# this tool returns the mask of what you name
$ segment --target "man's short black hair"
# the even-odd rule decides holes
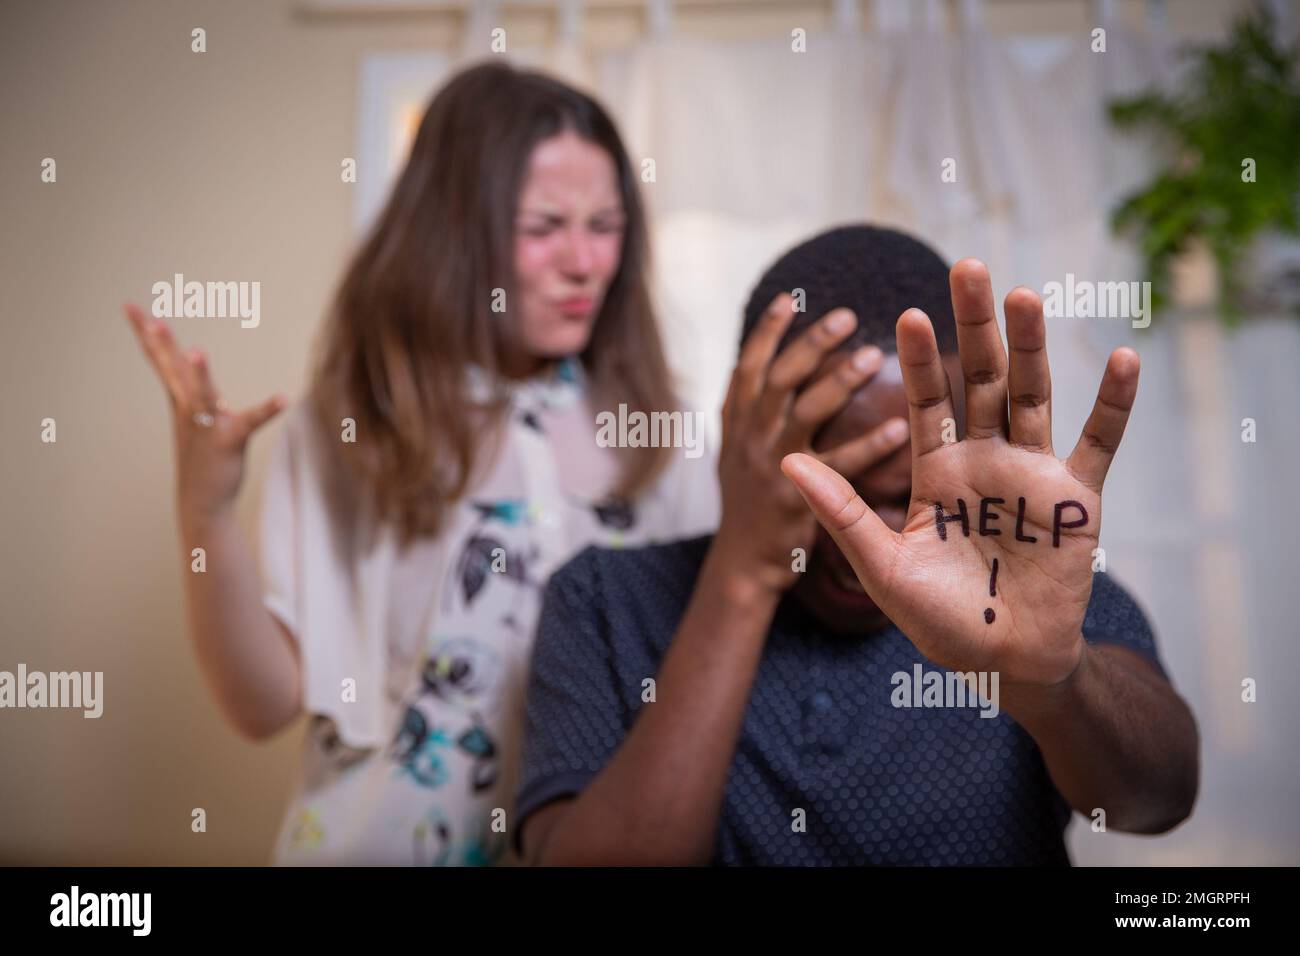
[[[781,349],[819,318],[836,307],[848,307],[859,321],[854,334],[839,348],[850,349],[873,343],[886,352],[896,352],[895,325],[900,315],[909,308],[918,307],[930,317],[940,352],[957,351],[956,326],[951,304],[947,265],[934,250],[921,241],[900,231],[861,224],[834,228],[796,246],[770,266],[753,291],[745,309],[741,342],[742,346],[770,303],[779,293],[805,290],[805,311],[796,314],[780,345]]]

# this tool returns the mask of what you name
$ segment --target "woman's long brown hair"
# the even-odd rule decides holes
[[[380,519],[396,522],[402,543],[440,531],[449,505],[462,497],[493,447],[507,402],[501,393],[485,401],[467,395],[467,366],[476,363],[497,380],[512,340],[505,314],[491,311],[493,289],[505,288],[507,304],[517,302],[513,261],[516,206],[534,145],[568,129],[604,149],[614,162],[626,223],[619,267],[608,288],[581,359],[595,408],[626,402],[629,411],[669,410],[676,407],[648,288],[649,253],[645,215],[633,169],[612,120],[595,100],[547,75],[489,63],[457,73],[434,97],[422,120],[408,160],[382,212],[348,266],[327,319],[307,398],[324,436],[333,439],[361,489],[371,492]],[[665,448],[620,449],[620,480],[611,495],[629,499],[650,484],[663,466]],[[338,441],[344,418],[355,420],[355,442]]]

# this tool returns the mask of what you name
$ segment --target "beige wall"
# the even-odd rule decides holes
[[[0,711],[0,862],[255,863],[264,861],[290,786],[302,726],[266,746],[246,744],[221,721],[199,673],[183,628],[180,553],[173,519],[170,432],[164,395],[139,354],[118,306],[127,298],[148,306],[152,282],[180,272],[199,278],[261,281],[263,319],[255,330],[229,320],[179,319],[181,339],[208,349],[219,387],[238,406],[302,385],[306,349],[349,245],[349,187],[340,182],[339,159],[353,155],[356,66],[363,51],[446,41],[452,21],[438,34],[429,21],[303,22],[286,2],[5,3],[0,33],[3,108],[4,272],[3,415],[5,537],[1,668],[105,671],[105,713],[98,721],[59,711]],[[255,439],[241,512],[252,523],[269,432]],[[191,54],[189,32],[197,24],[207,29],[208,53]],[[47,416],[57,419],[57,444],[41,444],[38,423]],[[58,183],[39,182],[39,164],[47,156],[57,159]],[[208,833],[189,832],[193,807],[207,809]]]
[[[120,314],[122,300],[148,305],[152,283],[180,271],[195,278],[262,282],[262,325],[246,331],[233,320],[180,320],[181,339],[208,349],[220,388],[238,406],[301,387],[307,347],[350,244],[350,188],[339,181],[339,159],[354,155],[354,100],[359,58],[368,51],[448,45],[456,39],[457,16],[302,17],[290,0],[7,2],[0,6],[0,74],[3,312],[0,498],[5,519],[0,591],[0,669],[104,671],[106,711],[98,721],[67,711],[0,710],[0,862],[249,864],[264,862],[292,782],[302,726],[261,747],[243,742],[221,721],[200,677],[183,628],[180,555],[171,508],[171,453],[167,407]],[[1085,4],[993,3],[994,25],[1041,30],[1087,23]],[[719,4],[683,18],[683,26],[717,38],[784,26],[788,3],[744,20]],[[1221,4],[1171,2],[1171,22],[1186,32],[1212,32],[1225,16]],[[598,17],[593,36],[604,44],[637,34],[636,11],[617,11]],[[269,433],[255,439],[241,513],[251,528]],[[546,33],[545,16],[507,17],[522,39]],[[208,53],[191,54],[188,34],[195,25],[207,29]],[[40,162],[57,159],[58,184],[40,183]],[[57,444],[40,442],[39,422],[57,419]],[[209,832],[191,834],[190,813],[205,807]],[[815,3],[801,14],[812,26],[826,8]]]

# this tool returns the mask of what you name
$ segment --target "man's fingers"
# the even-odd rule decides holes
[[[770,303],[743,347],[731,380],[725,406],[730,417],[745,415],[761,393],[772,357],[793,316],[793,297],[786,293],[781,293]]]
[[[851,310],[839,307],[823,316],[798,335],[771,363],[764,385],[764,403],[779,405],[817,370],[826,356],[849,336],[857,326],[857,318]]]
[[[826,357],[851,334],[858,322],[850,309],[834,309],[807,327],[773,359],[766,373],[757,407],[763,433],[778,442],[783,432],[787,432],[794,393],[819,368]],[[781,446],[790,450],[805,448],[806,443],[795,446]]]
[[[1066,463],[1067,467],[1077,479],[1100,494],[1108,470],[1122,438],[1137,392],[1140,364],[1138,354],[1130,348],[1118,348],[1110,355],[1093,410],[1084,427],[1082,435]]]
[[[818,429],[848,403],[855,391],[871,379],[882,366],[884,353],[877,347],[870,345],[855,350],[851,355],[837,356],[837,362],[796,397],[790,412],[783,448],[806,449]]]
[[[839,474],[858,474],[880,463],[895,453],[907,443],[909,428],[907,421],[901,418],[892,418],[863,435],[853,439],[819,456],[820,460]]]
[[[923,455],[943,446],[944,419],[955,418],[947,374],[942,364],[930,320],[921,310],[913,308],[903,313],[896,324],[896,336],[900,366],[909,406],[909,421],[914,462]]]
[[[781,461],[782,471],[796,486],[815,516],[850,562],[864,587],[874,600],[879,596],[891,562],[896,536],[862,500],[847,480],[827,465],[808,455],[791,453]]]
[[[1004,303],[1009,354],[1010,441],[1015,444],[1052,455],[1050,370],[1046,350],[1046,333],[1041,300],[1034,291],[1025,287],[1019,287],[1009,292]]]
[[[966,438],[980,438],[1007,434],[1007,361],[997,324],[993,294],[987,268],[978,259],[959,260],[950,270],[950,284],[961,363],[965,382]]]

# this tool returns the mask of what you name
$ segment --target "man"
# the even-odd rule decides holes
[[[933,251],[902,233],[847,226],[791,250],[766,273],[746,309],[741,355],[727,395],[719,470],[724,516],[712,537],[618,552],[589,549],[552,577],[545,601],[527,698],[527,728],[516,832],[527,860],[545,864],[1069,864],[1062,834],[1072,808],[1112,829],[1153,834],[1170,829],[1190,814],[1198,781],[1198,734],[1191,712],[1166,679],[1148,624],[1127,593],[1091,567],[1100,529],[1102,483],[1135,399],[1139,358],[1128,348],[1112,353],[1080,443],[1064,461],[1053,455],[1044,321],[1038,295],[1019,287],[1004,301],[1010,362],[1002,346],[989,277],[982,263],[967,258],[948,271]],[[794,312],[791,291],[806,291],[807,310]],[[984,695],[961,694],[968,681]]]

